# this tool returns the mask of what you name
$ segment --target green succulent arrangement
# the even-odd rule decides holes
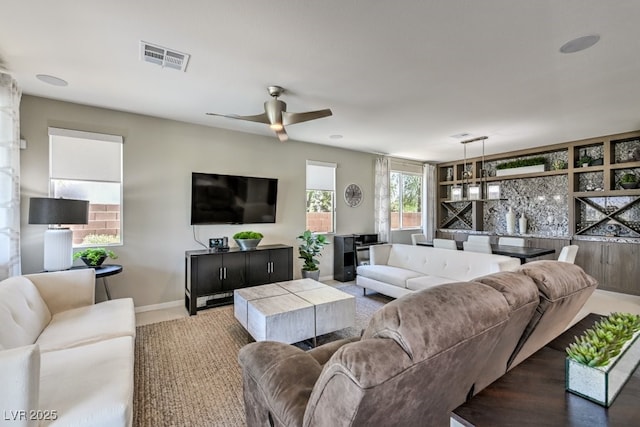
[[[502,163],[496,165],[496,169],[508,169],[521,167],[532,166],[538,165],[547,163],[545,157],[530,157],[532,158],[519,159]]]
[[[576,337],[574,342],[570,344],[566,350],[568,357],[582,364],[592,367],[598,367],[607,365],[611,359],[618,355],[626,342],[631,339],[636,332],[640,331],[640,315],[625,313],[611,313],[610,315],[595,323],[593,327],[586,330],[584,334],[579,337]]]
[[[112,251],[104,248],[88,248],[74,253],[73,258],[75,260],[79,258],[85,259],[89,261],[89,265],[95,266],[99,264],[101,259],[107,258],[116,259],[118,258],[116,254]]]
[[[243,231],[235,234],[233,236],[234,239],[261,239],[264,237],[262,233],[250,231]]]

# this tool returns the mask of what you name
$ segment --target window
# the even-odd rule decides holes
[[[332,233],[335,229],[335,174],[336,164],[308,160],[306,167],[306,228],[312,232],[321,233]]]
[[[417,229],[422,227],[422,186],[423,178],[421,174],[398,171],[391,171],[390,178],[390,200],[391,222],[391,229]]]
[[[50,197],[89,200],[89,223],[85,225],[69,225],[73,233],[73,246],[104,246],[122,243],[122,144],[123,140],[121,136],[101,134],[49,127],[50,145],[49,155],[50,167]]]

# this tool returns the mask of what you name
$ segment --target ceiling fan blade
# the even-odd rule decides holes
[[[332,115],[332,111],[329,109],[322,109],[324,110],[311,111],[309,112],[295,113],[283,111],[283,125],[289,125],[303,122],[317,119],[327,117]]]
[[[213,113],[205,113],[208,115],[218,116],[228,118],[248,121],[261,123],[266,124],[270,124],[270,120],[266,113],[264,113],[257,115],[248,116],[232,115],[228,115]]]
[[[288,140],[288,135],[285,129],[283,128],[280,130],[275,132],[280,142],[284,142]]]

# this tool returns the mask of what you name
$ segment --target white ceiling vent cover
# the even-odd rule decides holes
[[[190,55],[157,45],[156,45],[142,41],[140,43],[140,56],[141,60],[155,64],[165,68],[170,68],[183,71],[186,71],[187,64],[190,57]]]

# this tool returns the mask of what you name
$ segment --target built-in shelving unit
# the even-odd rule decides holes
[[[622,174],[629,172],[636,174],[640,180],[640,131],[626,133],[498,154],[438,164],[439,225],[441,229],[452,229],[482,231],[482,210],[485,204],[505,199],[487,199],[486,186],[490,184],[518,180],[559,176],[567,176],[568,187],[566,191],[569,202],[569,234],[610,237],[614,226],[605,231],[602,227],[591,226],[592,220],[587,220],[585,215],[593,216],[593,210],[605,216],[596,220],[597,224],[613,221],[620,222],[621,230],[628,232],[628,237],[638,237],[636,223],[640,214],[640,196],[640,189],[624,189],[619,185]],[[546,171],[503,176],[495,176],[496,167],[500,162],[543,156],[546,160]],[[606,205],[598,210],[599,202],[592,199],[606,197],[605,204],[625,206],[621,211],[609,218]],[[469,185],[481,186],[480,200],[468,200]],[[459,201],[451,200],[451,190],[455,187],[462,189],[463,199]],[[627,203],[612,199],[617,197],[631,197]],[[582,161],[586,156],[589,160],[584,166]]]
[[[624,173],[634,173],[640,180],[640,131],[631,132],[517,151],[438,164],[438,236],[460,239],[466,234],[478,231],[497,232],[483,223],[483,209],[487,211],[486,221],[493,214],[501,217],[506,206],[510,206],[515,200],[486,200],[486,186],[492,183],[500,183],[500,187],[512,186],[510,198],[523,196],[518,191],[532,189],[531,198],[520,200],[521,207],[544,197],[545,188],[537,189],[536,184],[543,188],[552,180],[555,193],[543,203],[553,203],[553,197],[559,198],[558,206],[563,206],[563,237],[558,234],[533,236],[526,240],[536,240],[535,245],[541,245],[548,241],[557,242],[557,248],[570,243],[579,245],[576,263],[598,280],[600,289],[623,292],[640,295],[640,284],[628,278],[640,275],[640,188],[624,189],[619,182]],[[546,171],[495,177],[495,168],[498,163],[532,157],[545,157]],[[451,189],[456,185],[468,197],[468,185],[482,185],[481,200],[451,201]],[[557,227],[558,219],[549,219],[547,227]],[[581,160],[588,156],[590,161],[584,166]],[[462,179],[464,170],[470,171],[469,176]]]

